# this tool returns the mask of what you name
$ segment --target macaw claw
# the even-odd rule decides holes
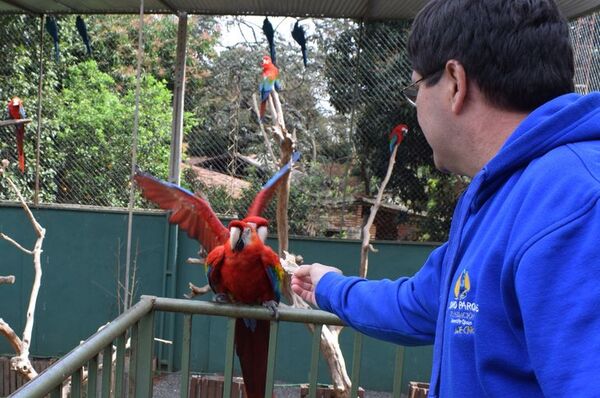
[[[219,294],[215,294],[214,299],[213,297],[214,302],[221,304],[227,304],[231,302],[228,295],[224,293],[217,293]]]
[[[271,311],[272,316],[277,320],[279,319],[278,304],[277,302],[273,300],[269,300],[262,303],[262,307],[263,306]]]

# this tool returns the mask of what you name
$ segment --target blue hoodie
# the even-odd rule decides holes
[[[323,276],[315,289],[319,308],[335,313],[350,325],[370,336],[406,345],[434,344],[434,353],[430,397],[565,397],[573,395],[600,398],[600,92],[588,95],[568,94],[552,100],[531,113],[516,129],[497,154],[474,178],[455,209],[448,242],[434,251],[422,268],[412,278],[372,281],[330,273]]]

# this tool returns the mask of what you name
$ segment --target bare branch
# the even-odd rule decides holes
[[[11,327],[0,317],[0,333],[6,337],[16,353],[20,353],[22,348],[22,342]]]
[[[0,276],[0,284],[14,284],[15,280],[15,276],[14,275],[10,275],[8,276]]]
[[[260,112],[257,99],[256,93],[253,93],[252,97],[253,105],[254,110],[258,118],[259,122],[259,127],[263,137],[268,153],[273,164],[277,164],[277,159],[273,151],[272,146],[268,137],[261,119],[260,118]]]
[[[33,251],[27,249],[23,247],[18,243],[8,236],[3,233],[0,233],[0,238],[1,238],[7,241],[12,244],[17,248],[22,251],[28,254],[33,255]]]
[[[368,270],[368,250],[374,251],[373,246],[369,243],[370,239],[370,229],[374,221],[376,215],[381,203],[386,186],[391,176],[395,162],[395,159],[399,145],[397,143],[393,149],[389,159],[388,168],[384,179],[380,186],[375,202],[371,208],[368,219],[363,229],[363,235],[361,251],[361,256],[359,274],[360,277],[366,277]]]
[[[199,295],[203,295],[210,292],[211,290],[210,285],[206,285],[202,287],[195,286],[195,285],[190,282],[189,284],[190,294],[187,294],[183,296],[190,299],[192,298]]]

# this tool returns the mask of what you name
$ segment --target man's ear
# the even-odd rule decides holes
[[[451,108],[453,113],[458,114],[462,111],[466,99],[468,86],[468,81],[464,67],[458,60],[451,59],[446,62],[445,70],[449,78],[451,93]]]

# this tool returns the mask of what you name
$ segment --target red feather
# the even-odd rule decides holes
[[[238,355],[246,392],[247,398],[261,398],[265,397],[266,383],[265,384],[268,360],[268,353],[270,322],[265,320],[255,320],[254,331],[244,323],[248,320],[240,319],[236,319],[235,332],[236,354]]]
[[[231,243],[227,242],[210,253],[207,259],[209,283],[216,293],[224,294],[234,302],[253,305],[272,301],[279,302],[281,291],[281,282],[284,272],[279,262],[279,258],[276,253],[259,239],[255,229],[251,228],[249,240],[240,251],[234,251],[231,247]],[[267,362],[269,339],[269,321],[239,319],[236,321],[235,338],[236,352],[239,358],[248,398],[263,398],[265,393]],[[234,221],[231,225],[243,230],[249,227],[245,221]],[[262,221],[255,217],[251,217],[252,221]]]
[[[229,236],[229,231],[218,218],[207,201],[176,185],[159,180],[149,174],[137,171],[134,178],[145,198],[155,203],[162,209],[173,211],[168,221],[177,225],[188,233],[190,237],[198,240],[206,251],[210,252],[217,246],[226,242]]]
[[[16,139],[17,143],[18,163],[20,171],[23,173],[25,169],[24,142],[25,126],[22,124],[16,126]],[[26,117],[22,101],[19,97],[13,97],[8,104],[8,112],[10,117],[15,120],[23,119]]]

